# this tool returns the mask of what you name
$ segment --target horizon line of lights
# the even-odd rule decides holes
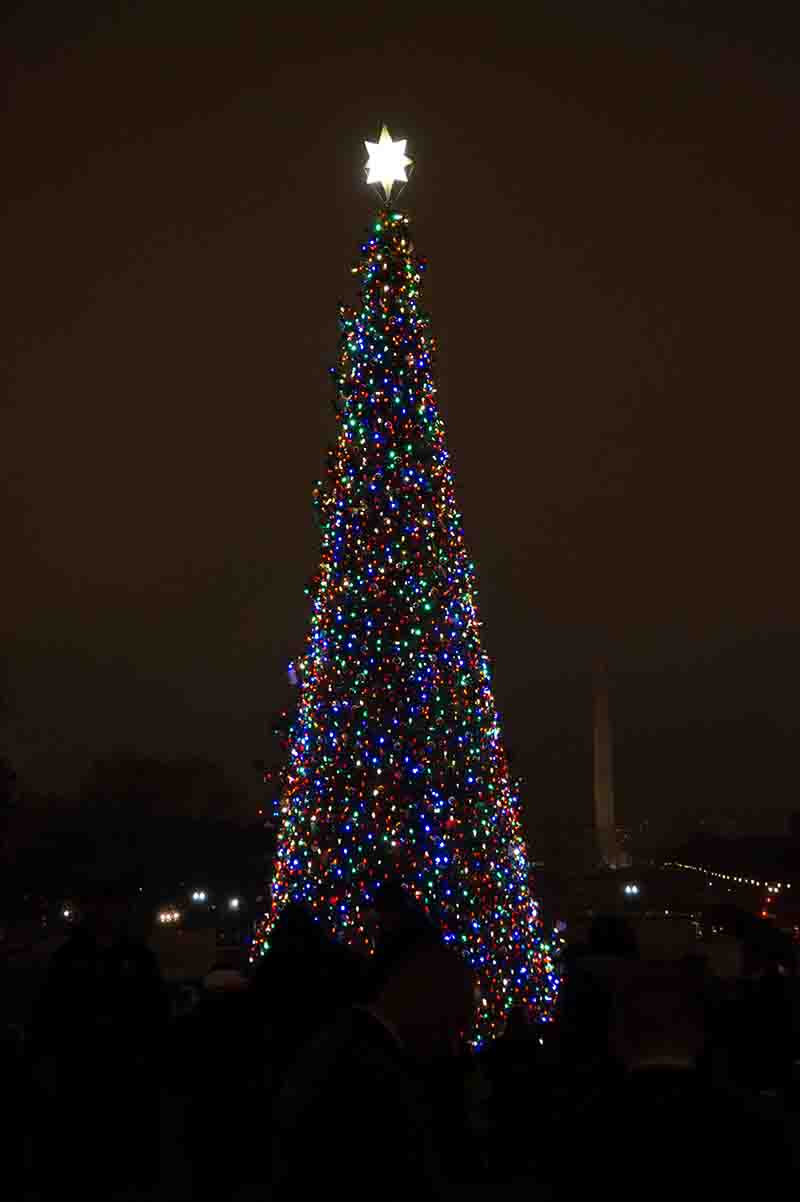
[[[768,892],[778,893],[783,889],[791,889],[791,882],[770,881],[769,879],[761,880],[744,876],[720,872],[696,865],[687,864],[677,861],[666,861],[664,867],[675,867],[686,870],[698,872],[712,878],[728,881],[732,883],[751,887],[766,888]]]

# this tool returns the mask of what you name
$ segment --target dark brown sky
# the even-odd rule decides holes
[[[797,804],[800,718],[797,533],[798,78],[798,32],[777,4],[740,17],[731,5],[557,3],[482,7],[480,19],[457,6],[348,6],[345,17],[272,16],[272,5],[132,4],[22,4],[2,35],[11,100],[3,123],[5,348],[10,392],[2,442],[7,494],[0,610],[14,712],[10,744],[28,785],[72,788],[90,757],[120,744],[149,754],[207,753],[241,777],[264,748],[264,724],[285,699],[285,661],[301,647],[308,614],[302,591],[319,551],[309,494],[332,433],[326,368],[336,357],[336,301],[353,295],[349,268],[373,202],[361,178],[362,143],[385,119],[418,163],[406,200],[430,268],[428,299],[441,344],[439,385],[468,536],[478,567],[486,640],[509,740],[530,783],[532,811],[555,815],[587,799],[588,666],[597,649],[608,653],[617,679],[621,804],[632,815],[725,793],[741,808]]]

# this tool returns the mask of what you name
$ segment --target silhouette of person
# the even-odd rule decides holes
[[[247,979],[232,965],[223,961],[214,965],[204,979],[201,994],[192,1014],[180,1020],[184,1044],[183,1087],[189,1094],[187,1122],[193,1198],[219,1201],[232,1196],[249,1178],[253,1165],[249,1158],[238,1154],[240,1147],[258,1146],[269,1132],[269,1100],[263,1087],[264,1034],[259,1029]]]
[[[35,1156],[42,1174],[45,1193],[61,1194],[76,1189],[85,1197],[106,1199],[119,1186],[152,1184],[157,1174],[159,1115],[157,1070],[168,1013],[166,996],[154,956],[142,942],[127,935],[98,938],[89,926],[80,926],[52,956],[45,985],[33,1020],[33,1058],[49,1062],[51,1087]],[[91,1133],[91,1154],[86,1149],[87,1131]]]
[[[490,1087],[491,1159],[493,1175],[506,1180],[515,1175],[533,1169],[540,1148],[532,1146],[526,1135],[543,1103],[541,1093],[547,1086],[539,1069],[540,1063],[539,1030],[530,1020],[526,1006],[513,1006],[509,1013],[504,1033],[487,1047],[481,1057],[487,1073]]]
[[[587,944],[576,957],[568,954],[568,971],[561,997],[561,1032],[562,1060],[569,1068],[580,1072],[588,1069],[602,1072],[608,1070],[610,1021],[615,997],[632,964],[638,961],[639,953],[635,935],[627,919],[617,915],[597,915],[592,923]]]
[[[84,1169],[81,1151],[83,1135],[95,1112],[98,1082],[97,1032],[101,981],[98,944],[92,932],[82,925],[73,929],[65,942],[51,957],[41,995],[35,1005],[31,1027],[31,1056],[34,1075],[39,1084],[37,1098],[40,1120],[34,1127],[33,1168],[45,1197],[58,1196],[79,1183],[91,1196],[94,1186],[94,1163]]]
[[[106,1097],[103,1106],[109,1121],[101,1122],[105,1129],[102,1152],[107,1165],[107,1178],[121,1186],[149,1187],[157,1180],[159,1168],[160,1132],[160,1094],[169,1010],[168,996],[155,955],[144,941],[125,932],[100,952],[100,986],[102,998],[102,1018],[98,1051],[104,1055],[111,1070],[106,1077]]]
[[[475,985],[473,975],[458,955],[437,940],[425,937],[392,964],[367,1005],[352,1006],[305,1047],[286,1077],[276,1104],[274,1195],[277,1202],[290,1197],[346,1196],[354,1202],[378,1196],[385,1200],[442,1198],[447,1189],[445,1138],[452,1136],[452,1116],[436,1114],[436,1103],[442,1094],[425,1079],[441,1059],[459,1056],[461,1037],[475,1015]]]
[[[365,967],[355,952],[329,937],[305,907],[299,904],[290,904],[284,908],[271,935],[271,945],[257,966],[253,981],[254,1006],[269,1030],[271,1045],[271,1067],[276,1085],[301,1047],[341,1009],[347,1007],[363,995],[365,984]]]
[[[714,1085],[697,1067],[705,1039],[703,998],[698,994],[696,976],[670,965],[649,964],[632,968],[627,983],[616,997],[612,1025],[612,1045],[624,1070],[622,1077],[601,1086],[568,1125],[569,1135],[561,1149],[565,1197],[597,1187],[597,1176],[612,1156],[627,1177],[647,1184],[648,1196],[666,1200],[681,1196],[716,1201],[751,1198],[763,1184],[765,1171],[790,1180],[793,1156],[782,1117],[729,1090]],[[581,1148],[581,1156],[568,1156],[569,1146]]]

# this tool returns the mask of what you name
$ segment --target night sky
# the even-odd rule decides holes
[[[588,816],[591,660],[605,654],[615,680],[619,809],[627,822],[725,810],[768,829],[800,801],[797,328],[800,41],[781,5],[738,16],[729,4],[588,3],[482,6],[479,18],[454,5],[351,5],[319,22],[308,7],[246,4],[23,4],[2,30],[4,76],[12,82],[2,130],[5,206],[3,356],[10,382],[2,438],[4,523],[0,620],[11,714],[5,739],[26,788],[72,791],[92,758],[117,747],[157,756],[207,755],[253,786],[252,759],[275,754],[266,728],[289,696],[285,662],[301,650],[310,610],[302,589],[316,568],[320,540],[309,497],[334,431],[327,370],[337,357],[337,301],[355,297],[349,270],[376,201],[363,182],[364,143],[386,121],[394,137],[406,137],[417,168],[403,199],[429,267],[426,298],[439,340],[439,387],[468,541],[477,565],[485,640],[514,767],[525,777],[529,826]]]

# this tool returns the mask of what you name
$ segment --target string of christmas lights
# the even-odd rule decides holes
[[[478,974],[482,996],[475,1028],[476,1044],[499,1033],[511,1005],[524,1003],[541,1022],[551,1017],[556,985],[552,956],[529,885],[529,864],[492,689],[489,663],[481,645],[474,569],[465,544],[434,381],[434,338],[418,300],[425,264],[413,251],[408,216],[385,207],[379,214],[353,271],[360,279],[360,305],[340,308],[341,344],[335,376],[338,437],[328,456],[327,475],[313,491],[323,539],[320,568],[308,590],[312,598],[311,628],[304,655],[290,666],[299,690],[298,710],[287,734],[288,762],[283,774],[271,909],[256,934],[255,955],[266,949],[273,923],[289,901],[303,902],[333,936],[371,950],[367,916],[383,883],[399,880],[438,925],[446,942],[456,945]]]
[[[664,867],[674,867],[684,870],[697,872],[711,878],[722,880],[734,884],[748,886],[765,887],[770,892],[778,892],[784,888],[791,889],[791,882],[782,882],[773,877],[763,880],[714,870],[698,865],[692,865],[674,861],[667,861]]]

